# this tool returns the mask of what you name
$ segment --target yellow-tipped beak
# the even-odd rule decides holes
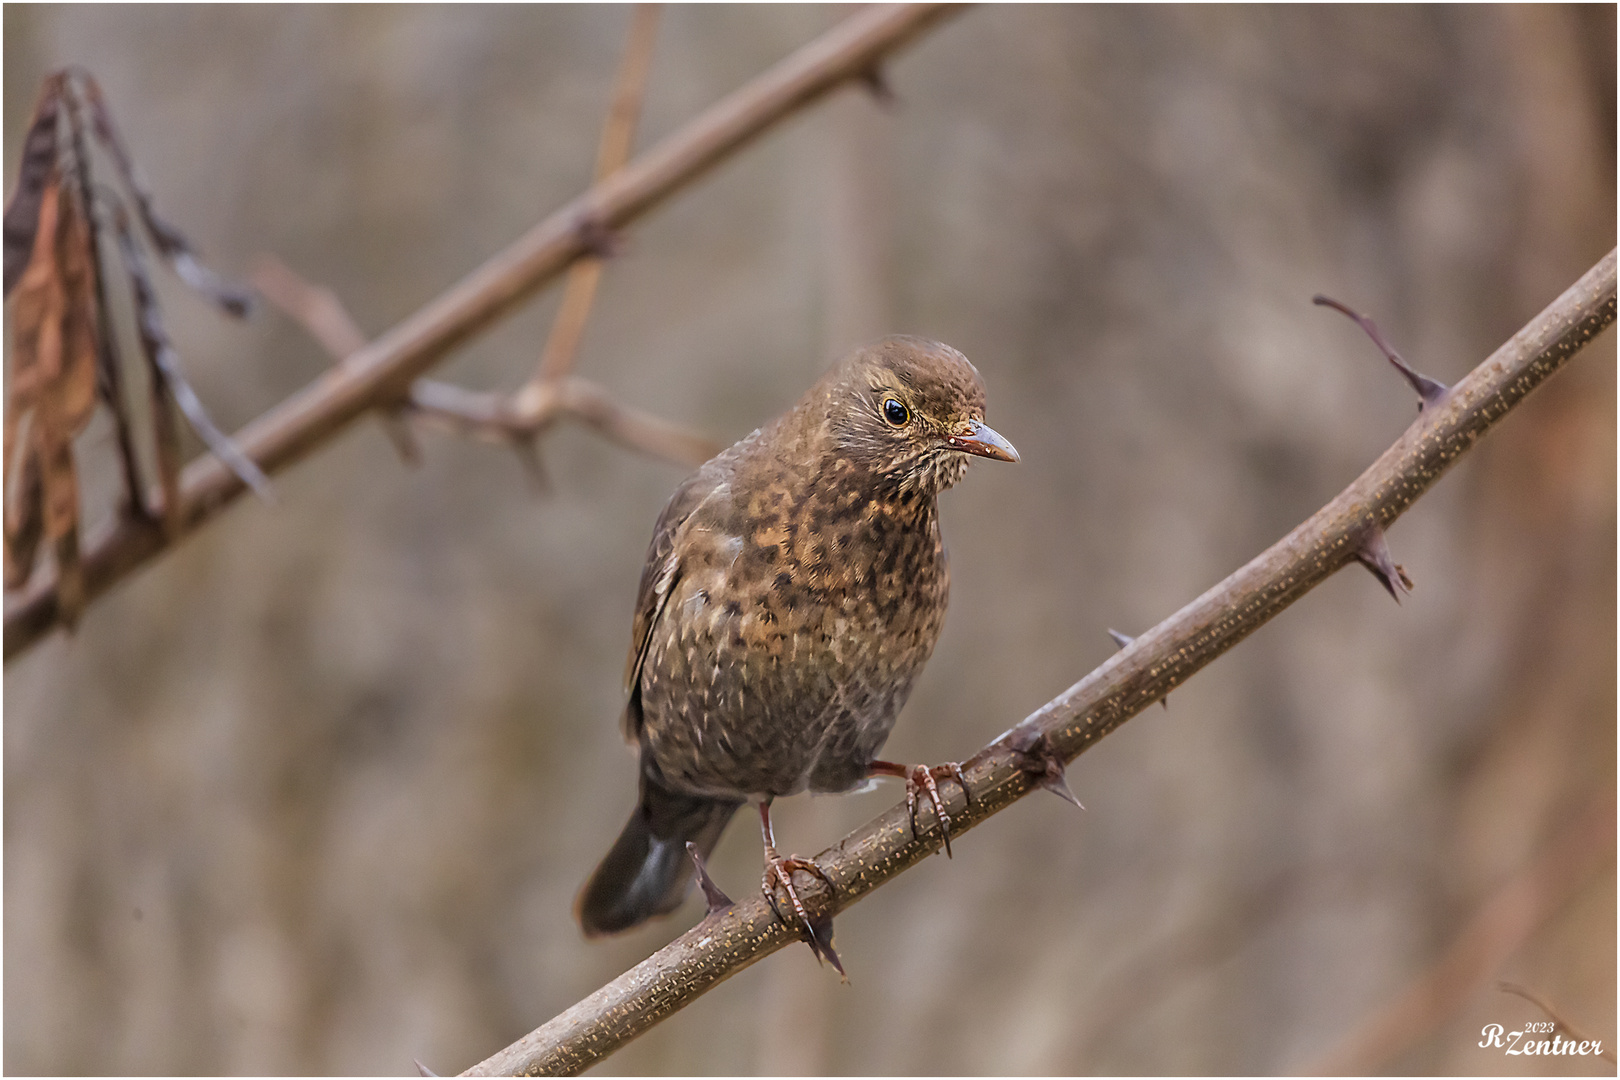
[[[1018,452],[1005,438],[981,421],[972,420],[964,433],[948,436],[945,440],[946,445],[956,450],[977,456],[1001,461],[1016,462],[1020,460]]]

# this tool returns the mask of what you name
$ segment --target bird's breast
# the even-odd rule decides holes
[[[832,492],[813,502],[773,499],[767,491],[741,520],[700,524],[687,534],[679,578],[651,645],[640,688],[647,732],[664,776],[705,792],[788,794],[812,786],[848,786],[876,753],[938,638],[948,594],[948,572],[931,500],[925,505],[888,505]]]

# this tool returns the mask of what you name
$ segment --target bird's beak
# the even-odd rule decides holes
[[[971,420],[963,433],[950,435],[944,441],[948,447],[966,453],[986,458],[1016,463],[1020,458],[1015,448],[1002,436],[979,420]]]

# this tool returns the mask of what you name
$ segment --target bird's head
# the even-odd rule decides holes
[[[1011,462],[1019,459],[1014,446],[985,424],[985,388],[977,370],[960,352],[946,345],[915,337],[893,336],[860,348],[829,373],[827,388],[828,419],[840,451],[865,468],[894,482],[901,489],[936,494],[960,480],[973,456]]]

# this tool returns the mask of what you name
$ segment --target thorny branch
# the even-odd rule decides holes
[[[1276,544],[1197,599],[1126,646],[1098,668],[963,763],[972,801],[948,786],[953,833],[959,835],[1041,785],[1051,762],[1068,763],[1135,714],[1148,707],[1358,556],[1371,529],[1384,530],[1524,397],[1615,319],[1616,258],[1613,251],[1464,379],[1426,406],[1399,440],[1344,491]],[[634,968],[470,1071],[465,1075],[576,1074],[732,975],[799,938],[796,928],[785,925],[760,895],[753,894],[714,914]],[[837,892],[806,876],[798,888],[814,919],[825,921],[942,846],[938,829],[914,836],[902,803],[815,857]]]
[[[234,441],[266,473],[278,471],[312,451],[370,410],[397,404],[411,382],[454,349],[513,310],[578,259],[600,252],[604,236],[633,222],[788,117],[850,81],[863,81],[893,53],[961,8],[945,4],[883,5],[862,8],[579,196],[406,320],[351,354],[311,384],[243,428]],[[86,603],[176,542],[159,524],[127,515],[88,545],[81,563]],[[191,463],[179,478],[178,532],[192,532],[244,493],[245,485],[217,456],[206,456]],[[42,575],[6,602],[4,653],[9,660],[61,624],[66,613],[55,576]]]

